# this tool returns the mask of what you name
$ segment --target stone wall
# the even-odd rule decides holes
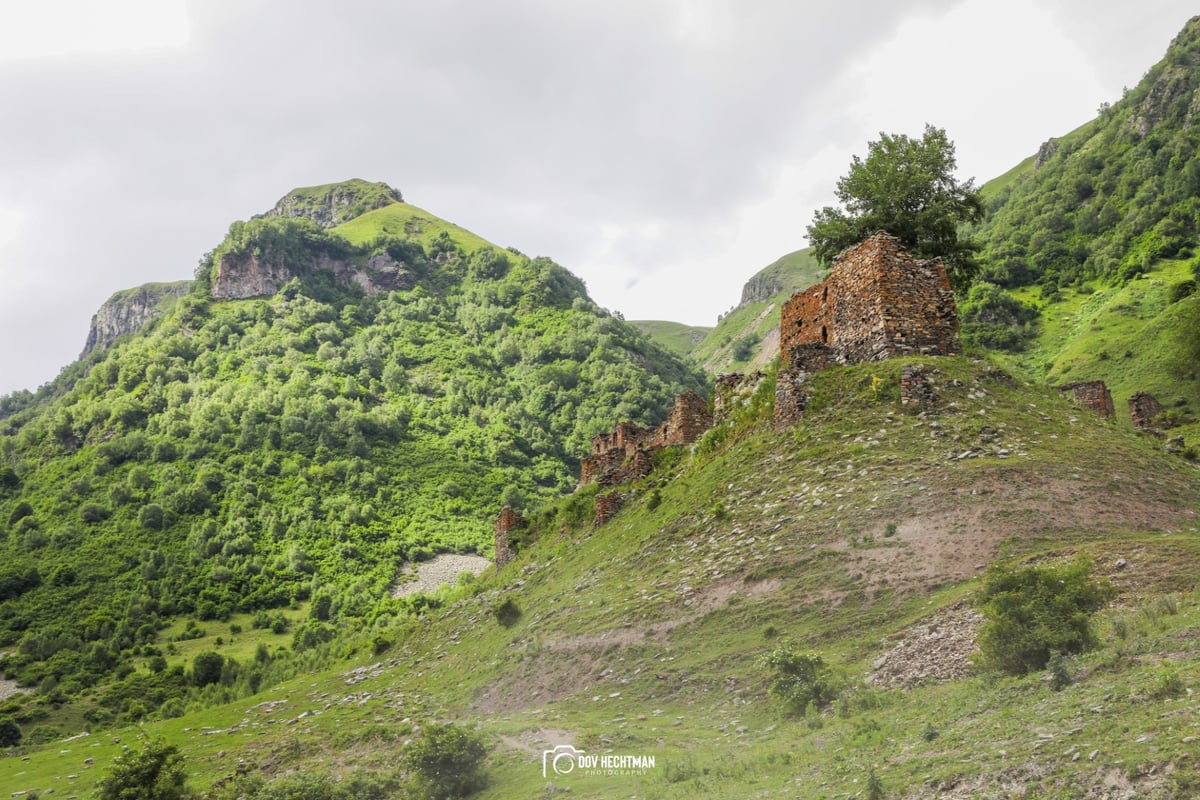
[[[497,570],[511,562],[515,554],[511,539],[512,534],[525,528],[528,523],[522,517],[506,505],[501,511],[494,524],[495,550],[495,563]]]
[[[1164,413],[1165,409],[1153,396],[1145,392],[1138,392],[1129,398],[1128,405],[1133,427],[1137,429],[1162,435],[1159,429],[1162,425],[1156,424],[1156,417]]]
[[[643,428],[628,422],[619,423],[611,432],[595,435],[592,440],[591,454],[581,461],[580,485],[598,481],[602,486],[613,486],[632,481],[649,474],[651,463],[650,452],[667,447],[692,444],[713,425],[706,400],[694,392],[685,392],[677,397],[674,406],[663,423],[655,428]]]
[[[774,418],[777,425],[785,425],[799,421],[803,416],[808,397],[804,387],[810,373],[802,369],[797,368],[786,370],[781,370],[777,376]]]
[[[937,398],[931,382],[929,370],[921,365],[912,365],[906,364],[901,367],[900,390],[901,405],[917,404],[923,408],[932,408],[936,403]]]
[[[918,260],[908,255],[897,238],[882,231],[835,257],[828,280],[794,295],[781,309],[780,345],[782,367],[814,371],[834,363],[857,363],[910,354],[951,355],[959,352],[957,311],[947,273],[940,259]]]
[[[598,527],[606,522],[619,512],[624,502],[624,494],[618,491],[614,491],[606,494],[597,495],[595,500],[594,525]]]
[[[709,412],[707,400],[694,392],[686,392],[677,396],[674,406],[665,421],[654,432],[649,443],[650,448],[657,448],[686,445],[695,442],[712,426],[712,418]]]
[[[1111,394],[1102,380],[1072,383],[1060,387],[1060,391],[1071,393],[1074,401],[1083,407],[1096,412],[1099,416],[1107,418],[1115,416],[1115,408]]]

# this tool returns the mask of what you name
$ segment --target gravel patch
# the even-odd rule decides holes
[[[403,570],[391,595],[396,598],[419,593],[431,593],[442,585],[456,583],[458,575],[463,572],[478,574],[492,565],[492,560],[476,555],[441,554],[429,561],[419,563],[414,573],[411,563]]]

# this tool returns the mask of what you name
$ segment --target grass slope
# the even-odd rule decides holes
[[[652,320],[654,321],[629,321],[632,325],[644,333],[669,352],[686,359],[714,328],[709,327],[691,326],[678,322]]]
[[[383,233],[413,239],[428,247],[438,235],[444,232],[468,255],[482,248],[495,246],[467,230],[444,220],[410,203],[394,203],[358,216],[333,228],[333,232],[340,235],[355,245],[367,245]]]
[[[654,755],[655,767],[640,775],[550,775],[553,784],[588,798],[862,797],[873,774],[888,797],[1184,797],[1200,785],[1194,746],[1198,714],[1200,595],[1196,589],[1200,472],[1122,425],[1081,412],[1053,391],[1021,383],[983,364],[957,358],[921,360],[932,370],[940,403],[923,414],[898,403],[899,360],[830,370],[814,378],[806,420],[782,432],[769,423],[770,384],[737,425],[712,431],[696,447],[660,457],[659,470],[630,494],[624,511],[598,530],[590,527],[592,489],[579,492],[534,517],[536,539],[505,569],[443,593],[447,606],[385,628],[353,631],[312,653],[314,672],[248,699],[116,734],[123,743],[97,737],[30,748],[0,760],[0,788],[85,791],[122,747],[140,736],[162,735],[182,747],[197,788],[248,771],[390,770],[417,726],[436,718],[477,726],[493,745],[485,798],[534,797],[545,791],[542,751],[567,742],[589,753]],[[904,690],[870,686],[865,679],[899,641],[918,642],[937,662],[968,656],[960,644],[917,635],[959,615],[982,566],[996,557],[1020,562],[1061,560],[1087,555],[1120,592],[1098,621],[1102,648],[1067,662],[1072,684],[1057,693],[1037,674],[1018,679],[980,672]],[[783,717],[766,692],[769,676],[756,659],[784,638],[820,653],[842,679],[841,697],[827,713]],[[512,628],[498,625],[492,610],[509,598],[524,612]]]
[[[1028,374],[1055,386],[1082,380],[1103,380],[1112,392],[1119,417],[1125,418],[1128,398],[1138,391],[1150,392],[1165,406],[1188,420],[1200,409],[1200,374],[1180,356],[1195,315],[1191,312],[1200,298],[1192,297],[1174,303],[1170,302],[1171,287],[1192,277],[1190,262],[1175,260],[1161,262],[1153,271],[1121,286],[1086,285],[1081,289],[1064,289],[1059,300],[1049,303],[1039,302],[1033,289],[1016,290],[1011,293],[1026,303],[1041,306],[1041,321],[1036,339],[1026,351],[1011,357],[1011,363]],[[1200,430],[1193,422],[1176,431],[1193,442]]]

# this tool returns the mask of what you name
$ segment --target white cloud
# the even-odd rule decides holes
[[[0,5],[0,61],[51,60],[68,57],[126,53],[181,47],[188,41],[189,29],[185,3],[181,0],[40,0],[36,2],[11,2]]]

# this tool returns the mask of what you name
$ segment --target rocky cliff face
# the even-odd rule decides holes
[[[744,284],[739,307],[758,302],[766,302],[784,290],[784,286],[778,275],[764,271],[755,275]]]
[[[169,283],[152,283],[116,293],[103,304],[93,317],[81,358],[98,349],[106,347],[120,336],[140,330],[170,307],[171,303],[188,292],[191,282],[187,280]]]
[[[244,255],[226,254],[219,259],[211,296],[218,299],[241,299],[274,295],[289,281],[313,270],[332,271],[337,282],[344,286],[358,286],[369,296],[381,292],[410,289],[416,282],[407,265],[384,253],[373,255],[362,264],[322,254],[303,264],[287,263],[281,258],[262,257],[254,253]]]
[[[368,212],[403,200],[399,191],[381,182],[374,183],[356,179],[334,184],[296,189],[280,199],[272,209],[259,216],[266,217],[305,217],[314,221],[323,228],[333,227]]]

